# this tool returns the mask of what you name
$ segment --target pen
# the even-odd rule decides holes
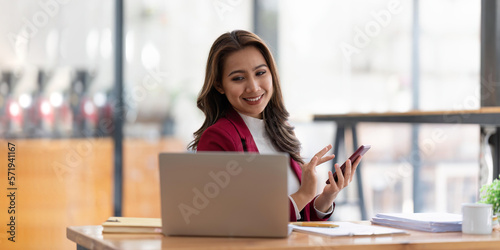
[[[320,227],[333,228],[338,227],[338,225],[326,223],[310,222],[291,222],[290,224],[298,226],[309,227]]]

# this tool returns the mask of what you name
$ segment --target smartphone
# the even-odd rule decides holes
[[[371,147],[371,145],[361,145],[349,158],[351,161],[351,163],[354,163],[357,158],[364,155]],[[342,174],[345,174],[346,163],[344,161],[344,163],[341,167]],[[336,171],[333,175],[335,182],[339,181],[338,180],[337,172]],[[329,178],[326,182],[328,184],[330,184]]]

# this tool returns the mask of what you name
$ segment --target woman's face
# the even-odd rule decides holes
[[[242,114],[256,118],[262,118],[262,113],[269,102],[273,93],[272,75],[264,58],[260,51],[252,45],[241,50],[234,52],[227,57],[223,66],[222,79],[222,86],[217,88],[218,91],[225,95],[235,110]]]

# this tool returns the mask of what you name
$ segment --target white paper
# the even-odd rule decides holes
[[[372,223],[386,226],[431,232],[442,232],[461,231],[462,217],[460,214],[441,213],[380,213],[371,219]]]
[[[331,228],[315,227],[308,227],[298,226],[292,225],[294,231],[309,233],[318,234],[328,236],[367,236],[376,235],[399,234],[406,234],[407,232],[403,230],[370,225],[364,225],[347,222],[333,222],[340,227]]]
[[[431,222],[443,223],[460,224],[462,221],[462,215],[458,214],[444,213],[379,213],[375,217],[393,219],[397,219],[401,221],[424,222],[428,222],[433,223]]]

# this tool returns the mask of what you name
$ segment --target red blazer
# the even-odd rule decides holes
[[[254,152],[258,153],[258,150],[250,131],[241,117],[232,107],[227,113],[225,117],[221,117],[218,121],[203,132],[197,147],[197,151],[225,151],[248,152]],[[302,221],[311,221],[326,220],[330,217],[329,215],[325,218],[318,218],[313,205],[315,198],[309,203],[300,212]],[[290,165],[301,183],[301,167],[296,161],[290,158]],[[290,202],[290,221],[297,221],[295,210],[291,201]]]

